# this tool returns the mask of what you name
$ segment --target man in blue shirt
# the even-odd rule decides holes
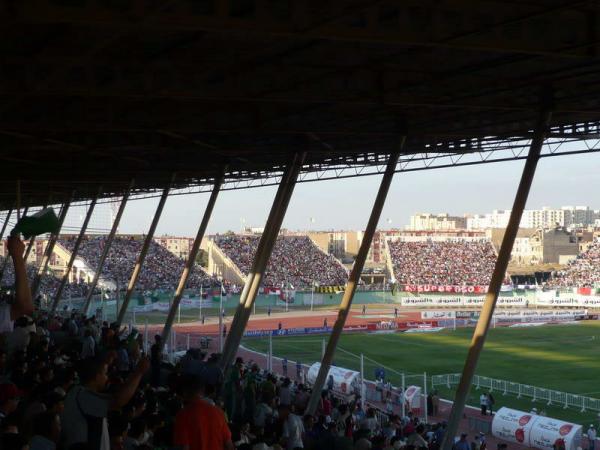
[[[467,439],[467,435],[466,433],[462,433],[459,440],[454,444],[453,449],[454,450],[471,450],[471,446]]]

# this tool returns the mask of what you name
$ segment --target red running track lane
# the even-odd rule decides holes
[[[304,311],[291,311],[287,313],[274,313],[269,317],[265,314],[252,316],[246,330],[277,329],[280,323],[283,328],[310,327],[319,327],[324,325],[324,319],[327,319],[328,326],[333,326],[337,316],[337,309],[316,312]],[[365,318],[360,311],[352,311],[346,322],[348,326],[364,325],[385,320],[394,320],[387,317],[379,317],[379,315],[393,315],[393,308],[378,307],[380,308],[367,310]],[[218,319],[211,317],[204,326],[199,322],[180,324],[174,324],[177,333],[190,334],[216,334],[218,330]],[[421,322],[420,311],[399,312],[397,322],[404,322],[408,321]],[[226,316],[224,322],[228,327],[233,316]],[[148,328],[154,331],[163,328],[159,325],[153,325]]]

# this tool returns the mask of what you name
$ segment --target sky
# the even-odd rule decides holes
[[[412,214],[419,212],[462,214],[490,212],[494,209],[510,209],[525,161],[518,161],[404,173],[396,173],[379,224],[380,228],[404,228]],[[294,230],[364,229],[381,179],[381,175],[348,179],[302,183],[296,186],[282,227]],[[600,210],[600,153],[597,154],[560,156],[540,160],[527,205],[528,210],[544,206],[585,205]],[[219,195],[208,229],[209,234],[230,230],[239,231],[244,220],[246,226],[263,227],[276,191],[275,186],[223,192]],[[155,235],[195,236],[209,196],[207,193],[169,197]],[[158,199],[130,201],[119,228],[120,233],[143,233],[148,230]]]

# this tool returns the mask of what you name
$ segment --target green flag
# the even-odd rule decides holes
[[[28,239],[32,237],[47,233],[52,233],[57,234],[60,230],[60,224],[53,208],[45,208],[30,216],[23,216],[16,225],[11,234],[14,235],[23,234],[24,238]]]

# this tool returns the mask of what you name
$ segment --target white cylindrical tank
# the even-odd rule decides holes
[[[328,385],[328,381],[332,376],[333,380],[333,391],[343,394],[360,394],[360,373],[352,370],[335,366],[331,366],[326,379],[325,386],[326,388]],[[307,381],[312,385],[316,380],[321,364],[317,362],[312,365],[309,369],[307,377]]]
[[[582,431],[581,425],[574,424],[551,418],[537,415],[504,407],[502,407],[496,413],[493,419],[492,426],[492,435],[503,440],[543,450],[551,450],[557,442],[562,441],[566,450],[575,450],[581,445]]]

